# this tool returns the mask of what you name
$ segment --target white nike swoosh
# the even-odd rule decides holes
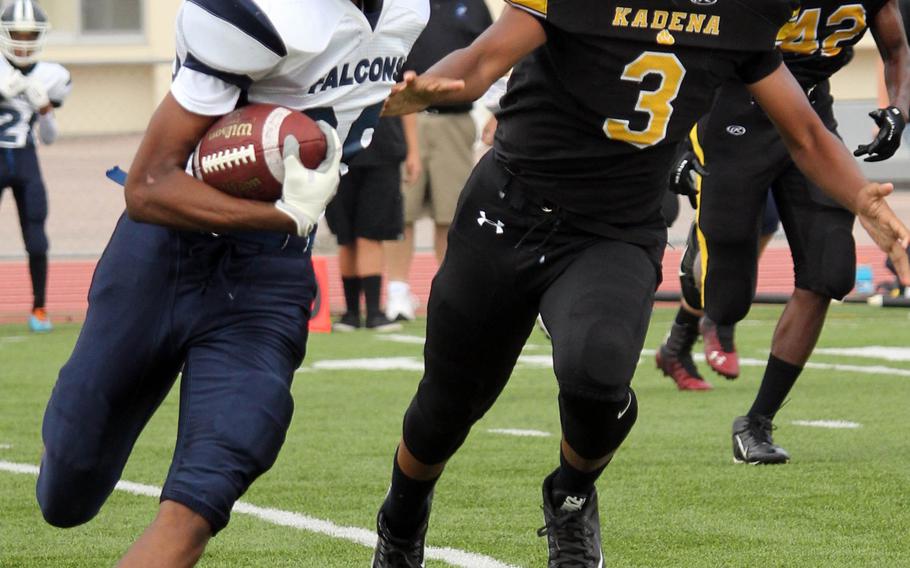
[[[630,393],[628,402],[626,407],[622,411],[618,413],[617,420],[622,419],[622,418],[629,409],[631,405],[632,401],[632,396]]]
[[[741,453],[744,459],[748,459],[748,452],[746,448],[745,448],[739,435],[736,435],[735,437]]]

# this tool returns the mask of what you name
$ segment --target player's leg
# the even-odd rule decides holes
[[[324,214],[329,228],[335,236],[339,246],[338,259],[345,300],[345,312],[332,326],[333,330],[344,332],[353,331],[362,327],[361,305],[362,281],[358,273],[355,225],[357,202],[359,198],[359,184],[363,182],[362,168],[351,167],[346,175],[342,177],[337,194],[329,204]]]
[[[45,227],[48,211],[47,195],[34,149],[28,148],[14,151],[18,182],[12,187],[17,206],[21,230],[27,253],[33,296],[32,312],[29,319],[29,327],[34,332],[50,332],[53,327],[46,311],[46,297],[48,266],[48,251],[49,245]]]
[[[426,139],[427,134],[426,113],[419,113],[416,118],[418,127],[418,143],[422,166],[420,173],[411,183],[405,183],[400,187],[403,206],[404,224],[403,239],[385,243],[385,250],[389,281],[388,286],[386,316],[391,320],[414,320],[416,316],[417,300],[410,290],[409,277],[414,251],[414,224],[423,214],[425,201],[428,195],[430,179],[427,170],[429,151]]]
[[[748,413],[734,422],[734,458],[751,463],[785,463],[789,458],[787,452],[774,444],[771,436],[772,420],[785,401],[814,349],[823,327],[831,299],[840,299],[852,290],[855,265],[855,246],[852,236],[853,216],[825,196],[807,181],[795,167],[782,180],[781,190],[775,193],[794,260],[796,287],[779,320],[772,339],[771,352],[758,392]]]
[[[168,339],[173,307],[173,284],[177,271],[174,259],[174,244],[169,231],[156,226],[135,223],[123,216],[95,272],[89,296],[89,310],[72,355],[61,370],[44,416],[42,431],[44,450],[37,486],[37,498],[45,519],[54,526],[69,527],[86,522],[95,516],[117,482],[138,435],[173,383],[181,361]]]
[[[699,322],[704,313],[701,309],[701,294],[698,284],[700,280],[700,259],[698,249],[697,227],[694,222],[691,227],[685,251],[681,260],[679,271],[682,295],[679,309],[669,332],[664,342],[659,348],[655,356],[658,368],[675,382],[679,390],[709,390],[713,387],[700,374],[692,358],[692,349],[699,336]]]
[[[358,262],[357,271],[361,279],[366,307],[366,329],[381,332],[401,330],[401,324],[388,318],[380,307],[380,297],[382,288],[383,252],[383,241],[395,241],[401,236],[403,228],[403,218],[400,188],[401,182],[401,172],[399,163],[385,163],[367,167],[363,177],[356,209],[354,226],[355,230]]]
[[[544,512],[550,555],[550,566],[560,565],[571,557],[587,560],[578,566],[595,566],[602,558],[597,498],[595,483],[630,431],[637,418],[637,401],[630,385],[646,335],[659,274],[659,252],[617,241],[601,241],[583,251],[549,287],[542,297],[540,310],[552,337],[555,370],[558,382],[562,438],[559,467],[546,478],[543,487]]]
[[[735,460],[753,463],[784,463],[790,459],[787,452],[774,444],[771,434],[773,418],[783,404],[814,349],[824,324],[830,300],[843,298],[853,287],[855,272],[855,245],[852,234],[854,217],[807,180],[792,163],[774,186],[774,200],[787,236],[794,262],[795,291],[780,318],[772,340],[771,353],[757,396],[748,413],[734,422],[733,452]],[[813,106],[830,130],[835,131],[836,125],[827,83],[814,89]]]
[[[211,280],[203,298],[188,295],[177,308],[196,308],[195,324],[187,332],[188,350],[180,387],[180,415],[175,453],[162,493],[158,517],[122,559],[122,567],[171,566],[192,566],[204,550],[207,540],[227,525],[233,505],[259,475],[271,468],[283,443],[294,410],[290,389],[293,376],[304,356],[310,305],[315,293],[315,281],[307,255],[290,247],[282,251],[262,254],[251,260],[238,259],[237,266],[217,267],[225,273]]]
[[[476,137],[476,125],[468,112],[455,114],[443,114],[433,117],[434,128],[431,141],[433,150],[427,165],[432,182],[430,187],[433,218],[435,223],[434,245],[437,261],[441,263],[446,251],[448,228],[453,219],[460,194],[471,172],[475,162],[473,147]]]
[[[404,418],[402,439],[394,458],[391,486],[378,516],[379,541],[374,559],[374,567],[399,566],[393,562],[403,557],[419,563],[423,561],[423,539],[426,531],[432,491],[447,461],[464,442],[473,424],[485,414],[504,387],[533,325],[537,312],[536,296],[526,291],[526,283],[516,268],[516,245],[527,230],[503,204],[497,194],[505,185],[506,173],[486,158],[477,168],[466,186],[461,207],[452,227],[446,259],[434,279],[428,307],[427,337],[424,351],[425,369],[424,376]],[[485,217],[490,223],[477,222]]]
[[[726,378],[736,378],[740,372],[734,342],[734,326],[748,314],[754,294],[757,277],[758,243],[761,214],[768,189],[775,178],[788,164],[787,152],[774,127],[742,87],[724,88],[707,123],[699,126],[694,145],[710,175],[701,178],[697,219],[702,271],[701,291],[705,314],[699,329],[703,336],[705,356],[711,368]]]

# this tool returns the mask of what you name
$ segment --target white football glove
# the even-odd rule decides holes
[[[306,237],[315,225],[329,202],[336,194],[340,180],[340,164],[342,156],[342,146],[335,129],[322,120],[316,123],[325,136],[326,142],[326,157],[316,169],[312,170],[303,166],[299,159],[299,141],[291,135],[284,140],[283,152],[285,172],[282,197],[275,204],[278,209],[292,218],[297,226],[297,235]]]
[[[50,102],[47,90],[43,85],[36,80],[31,78],[27,78],[24,93],[29,103],[34,109],[39,111],[50,105]]]
[[[12,69],[0,78],[0,96],[6,99],[13,99],[25,90],[28,85],[28,79],[17,69]]]

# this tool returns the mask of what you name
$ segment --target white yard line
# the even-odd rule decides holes
[[[502,429],[488,429],[487,432],[489,433],[520,437],[528,437],[545,438],[550,437],[553,435],[544,431],[525,429],[517,429],[506,428]]]
[[[302,368],[297,372],[320,371],[349,371],[353,370],[374,371],[423,371],[423,363],[421,357],[376,357],[374,358],[342,359],[332,359],[316,361]],[[856,365],[810,362],[805,365],[807,369],[836,371],[854,373],[910,377],[910,369],[896,368],[878,365]],[[552,355],[521,355],[518,359],[518,365],[527,368],[553,368]],[[740,358],[740,365],[744,367],[764,367],[767,363],[765,359]],[[642,350],[639,364],[652,364],[655,351],[650,349]],[[701,363],[705,360],[703,354],[696,353],[693,358]],[[829,354],[830,349],[817,350],[822,354]],[[893,358],[901,356],[892,354]]]
[[[4,443],[0,443],[0,450],[8,450],[13,448],[12,444]]]
[[[372,549],[377,541],[373,531],[357,527],[350,527],[338,525],[331,522],[288,511],[257,506],[240,501],[235,504],[232,512],[248,515],[274,525],[288,527],[347,541]],[[446,547],[427,547],[426,556],[431,559],[439,560],[460,568],[517,568],[487,556]],[[160,496],[161,488],[155,486],[120,480],[116,486],[117,490],[136,495],[156,498]],[[38,468],[32,465],[0,461],[0,470],[16,474],[38,475]]]
[[[374,334],[375,339],[379,340],[406,344],[423,345],[425,341],[424,337],[401,334],[383,334]]]
[[[28,338],[25,336],[8,336],[4,337],[0,337],[0,345],[4,344],[19,343],[26,341]]]
[[[837,420],[796,420],[791,422],[791,424],[799,426],[815,427],[833,429],[857,429],[862,427],[862,425],[856,422]]]
[[[880,359],[888,361],[903,362],[910,361],[910,348],[906,347],[864,346],[863,347],[841,348],[817,348],[814,352],[818,354],[853,357]]]
[[[853,365],[821,363],[810,362],[805,365],[806,369],[825,370],[831,370],[845,372],[851,372],[865,374],[877,374],[910,377],[910,369],[905,369],[895,368],[877,365],[873,366]],[[740,365],[746,367],[766,367],[767,360],[754,359],[748,358],[739,358]],[[653,356],[656,351],[647,349],[642,352],[642,356]],[[705,359],[702,354],[694,354],[693,359],[703,363]],[[651,363],[650,359],[645,360],[640,360],[640,363],[644,362]]]

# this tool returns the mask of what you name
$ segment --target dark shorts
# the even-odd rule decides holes
[[[702,179],[698,219],[703,254],[707,265],[704,277],[705,308],[712,311],[710,296],[716,293],[726,297],[737,296],[738,305],[748,305],[754,292],[757,266],[757,243],[763,228],[770,229],[771,223],[763,218],[770,189],[794,259],[796,287],[838,298],[848,293],[854,278],[855,248],[852,236],[854,216],[807,179],[795,165],[774,126],[743,86],[726,86],[717,97],[719,102],[698,126],[698,141],[709,175]],[[810,97],[813,107],[829,129],[836,134],[833,104],[826,82],[816,87]]]
[[[73,354],[61,370],[44,417],[42,433],[46,450],[38,482],[38,500],[48,521],[63,526],[83,523],[96,514],[119,478],[136,439],[180,373],[180,412],[175,453],[160,499],[180,502],[209,521],[215,533],[227,524],[233,504],[259,475],[271,467],[285,438],[294,408],[289,387],[305,353],[308,320],[315,284],[306,239],[259,232],[230,238],[183,232],[131,221],[123,216],[95,272],[89,296],[90,307]]]
[[[330,230],[336,235],[339,246],[353,244],[357,238],[379,241],[400,239],[403,231],[403,209],[401,193],[401,173],[399,164],[369,166],[352,166],[342,178],[337,194],[328,207],[325,214]]]

